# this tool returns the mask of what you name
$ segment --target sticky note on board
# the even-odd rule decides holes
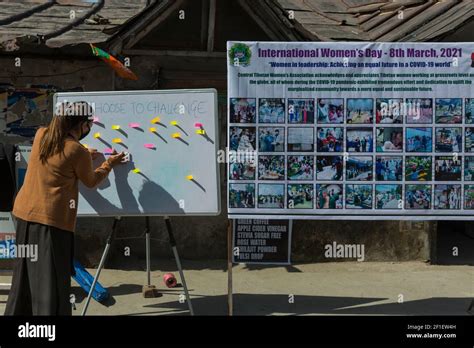
[[[144,147],[149,149],[153,149],[156,148],[155,144],[151,143],[148,143],[144,144]]]
[[[203,127],[202,123],[196,122],[194,125],[195,128],[203,128]]]
[[[111,141],[114,143],[122,143],[122,142],[121,138],[115,138]]]
[[[176,120],[172,120],[171,122],[170,120],[170,124],[174,126],[178,125],[178,122]]]
[[[180,138],[181,136],[179,132],[177,133],[173,133],[172,136],[174,138]]]
[[[111,129],[112,128],[114,130],[120,130],[120,125],[112,125]]]
[[[157,117],[153,118],[150,122],[153,124],[159,123],[161,119],[159,118],[161,117]]]
[[[194,179],[193,175],[187,175],[186,178],[188,180],[193,180]]]
[[[96,138],[96,139],[101,137],[101,133],[98,132],[94,134],[94,138]]]
[[[86,144],[81,144],[87,149],[89,146]]]
[[[127,125],[131,128],[136,128],[140,127],[140,124],[138,123],[130,123]]]
[[[197,129],[196,132],[197,134],[204,135],[205,134],[205,130],[201,129]]]
[[[99,117],[95,116],[93,116],[93,123],[95,123],[99,122]]]
[[[105,148],[104,150],[104,154],[109,154],[113,153],[114,150],[111,148]]]
[[[151,132],[156,132],[156,128],[154,127],[150,127],[149,130]]]
[[[132,170],[134,171],[132,172],[136,173],[140,173],[141,172],[139,168],[136,168]]]

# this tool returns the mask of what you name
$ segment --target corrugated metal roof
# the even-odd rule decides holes
[[[147,0],[19,0],[12,1],[5,0],[0,0],[0,43],[14,39],[20,40],[43,42],[50,47],[61,47],[69,44],[86,43],[97,43],[106,41],[116,31],[128,21],[143,11],[147,6]]]
[[[283,12],[293,11],[295,26],[310,40],[328,40],[387,41],[428,41],[440,36],[454,29],[471,19],[474,15],[474,0],[468,0],[332,0],[274,0],[275,5],[280,7]]]

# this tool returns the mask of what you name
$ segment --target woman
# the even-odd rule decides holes
[[[98,156],[98,151],[87,149],[79,143],[91,130],[93,109],[87,102],[61,103],[48,127],[40,127],[35,136],[24,182],[16,198],[12,212],[16,219],[16,244],[36,248],[38,256],[34,259],[26,258],[17,258],[14,270],[12,285],[4,315],[71,315],[70,292],[70,278],[73,273],[72,261],[73,255],[73,235],[76,221],[78,193],[78,180],[91,189],[107,177],[112,168],[123,161],[125,154],[115,152],[97,169],[93,170],[92,159]]]

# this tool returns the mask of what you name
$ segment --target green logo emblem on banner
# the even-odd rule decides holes
[[[236,66],[248,66],[250,63],[250,59],[252,54],[250,48],[246,44],[240,43],[236,43],[230,48],[228,53],[229,55],[230,60],[230,64]]]

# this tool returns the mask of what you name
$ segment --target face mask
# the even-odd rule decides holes
[[[82,132],[82,126],[81,129],[81,137],[80,135],[79,140],[81,140],[85,138],[90,133],[91,129],[92,128],[88,126],[88,131],[85,133]]]

